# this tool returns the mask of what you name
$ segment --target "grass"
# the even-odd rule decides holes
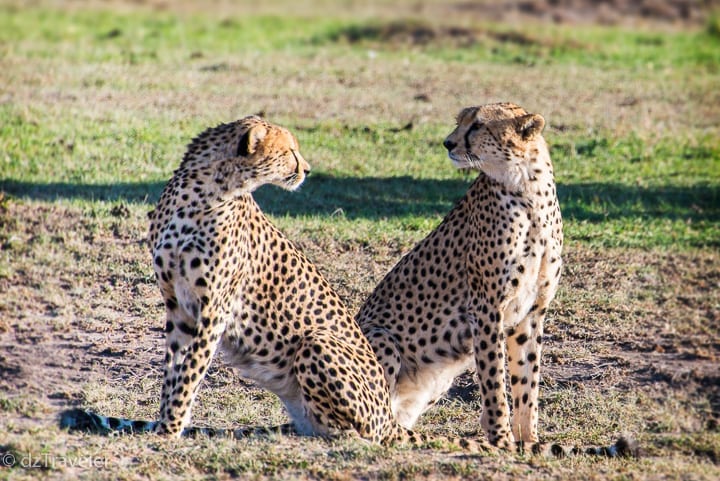
[[[11,195],[153,203],[189,139],[208,125],[261,110],[296,129],[304,149],[315,166],[315,182],[307,182],[294,211],[281,211],[289,196],[280,192],[260,192],[262,203],[272,214],[297,216],[341,213],[350,220],[371,218],[371,225],[340,225],[340,236],[351,238],[356,231],[372,233],[378,219],[386,232],[402,233],[406,227],[422,230],[440,219],[468,183],[445,162],[440,142],[451,126],[449,119],[460,106],[477,102],[471,65],[478,64],[501,85],[539,105],[544,102],[515,82],[521,72],[534,77],[536,68],[514,62],[518,54],[542,62],[548,72],[532,88],[558,95],[582,93],[564,77],[594,90],[598,99],[582,119],[551,102],[546,113],[552,129],[548,133],[568,220],[568,237],[601,244],[632,246],[717,246],[717,191],[720,168],[716,113],[709,106],[716,99],[717,40],[710,30],[671,33],[601,28],[542,27],[534,29],[531,40],[500,25],[469,28],[474,43],[461,47],[446,44],[441,28],[427,45],[411,46],[378,21],[356,24],[344,19],[324,18],[310,22],[277,17],[183,16],[129,12],[5,8],[8,14],[0,18],[0,38],[8,85],[31,85],[13,90],[14,100],[0,104],[3,189]],[[231,96],[224,93],[236,78],[250,75],[269,82],[245,84]],[[424,22],[396,23],[406,35],[429,28]],[[318,119],[312,106],[325,101],[328,116]],[[450,85],[436,73],[446,68],[459,85]],[[396,200],[408,190],[403,179],[412,181],[416,195]],[[230,113],[217,112],[215,106],[230,101]],[[293,99],[284,112],[276,98]],[[346,95],[358,100],[355,106],[342,103]],[[396,63],[412,66],[398,73]],[[553,45],[570,45],[559,53]],[[646,112],[656,108],[658,120]],[[681,115],[672,114],[682,101]],[[614,83],[626,87],[617,94]],[[70,114],[72,121],[57,121]],[[89,101],[95,108],[82,108]]]
[[[720,60],[717,49],[719,43],[711,22],[707,31],[681,32],[630,31],[621,28],[593,27],[580,29],[545,25],[534,27],[531,32],[505,25],[477,24],[467,27],[447,26],[435,27],[431,21],[366,21],[362,23],[338,26],[323,37],[317,37],[313,40],[318,43],[341,41],[383,49],[389,40],[405,56],[407,45],[414,46],[425,54],[449,61],[470,62],[491,62],[537,66],[569,63],[594,67],[613,67],[619,65],[635,70],[651,70],[660,71],[670,68],[698,67],[715,71]]]
[[[173,11],[154,9],[156,3],[110,1],[94,7],[40,2],[29,7],[12,0],[0,1],[0,298],[0,431],[0,455],[44,460],[39,468],[0,469],[0,479],[99,477],[108,479],[227,478],[393,479],[459,477],[498,479],[716,479],[719,448],[717,375],[720,263],[720,95],[720,47],[716,14],[698,28],[493,24],[450,10],[435,18],[413,11],[413,2],[378,2],[377,9],[351,11],[324,0],[308,0],[298,12],[292,3],[206,9],[180,1]],[[540,428],[553,441],[606,444],[624,430],[636,434],[650,456],[639,461],[541,460],[504,456],[474,457],[444,449],[413,451],[373,447],[352,439],[178,440],[144,437],[103,438],[59,432],[52,421],[59,406],[82,404],[102,412],[152,418],[157,408],[162,308],[144,243],[146,216],[192,137],[208,126],[258,112],[294,131],[314,171],[297,193],[266,187],[255,194],[266,213],[316,262],[353,310],[401,255],[435,226],[472,181],[450,167],[441,144],[461,106],[509,99],[545,116],[565,224],[567,269],[548,324]],[[277,398],[254,388],[217,362],[203,387],[194,420],[214,426],[246,423],[275,424],[286,420]],[[477,430],[478,399],[468,376],[420,421],[420,431],[469,434]],[[104,461],[98,471],[69,463]]]

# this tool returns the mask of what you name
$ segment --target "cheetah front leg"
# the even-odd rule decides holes
[[[510,429],[510,412],[506,394],[505,345],[502,313],[491,308],[487,314],[485,307],[476,317],[475,326],[473,330],[474,350],[477,367],[477,375],[483,403],[483,411],[481,419],[481,424],[490,442],[501,448],[513,450],[515,446],[514,436]]]
[[[512,428],[516,440],[531,443],[538,443],[539,393],[541,353],[545,317],[547,309],[557,290],[562,263],[559,254],[542,255],[537,281],[532,284],[538,286],[536,297],[526,294],[522,295],[508,305],[507,315],[508,323],[512,327],[507,331],[508,360],[513,408]],[[526,315],[513,317],[513,312],[526,312]],[[559,253],[559,247],[555,245],[555,250]]]
[[[197,322],[185,316],[177,315],[169,309],[166,330],[166,348],[164,374],[162,389],[159,421],[156,427],[156,433],[180,436],[184,427],[189,424],[192,408],[199,384],[206,373],[218,345],[225,326],[220,317],[211,312],[202,312]],[[178,311],[183,308],[175,307]]]
[[[544,317],[536,308],[526,318],[513,329],[509,330],[507,335],[508,357],[513,407],[512,430],[516,440],[531,443],[538,443],[538,413],[541,347]]]

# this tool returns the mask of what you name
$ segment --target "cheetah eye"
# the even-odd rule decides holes
[[[464,136],[465,145],[468,150],[470,147],[470,137],[473,132],[480,129],[484,124],[482,122],[476,121],[471,125],[465,133]]]

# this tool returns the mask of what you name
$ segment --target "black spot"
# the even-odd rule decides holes
[[[187,335],[192,336],[196,335],[196,329],[180,321],[177,325],[180,331]]]
[[[146,423],[145,421],[137,420],[132,422],[132,427],[133,431],[141,431],[145,429]]]

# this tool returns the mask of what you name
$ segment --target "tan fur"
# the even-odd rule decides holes
[[[479,170],[479,176],[443,222],[398,263],[379,284],[355,316],[385,369],[394,414],[402,425],[410,429],[421,414],[449,388],[454,378],[469,368],[476,368],[484,407],[480,423],[493,444],[514,450],[516,441],[537,442],[539,366],[545,312],[557,289],[561,269],[562,225],[551,161],[542,133],[544,119],[511,103],[466,108],[457,116],[457,126],[444,142],[455,167]],[[506,395],[506,365],[511,383],[512,414]]]
[[[151,219],[149,238],[157,277],[167,311],[165,369],[159,421],[140,421],[103,416],[72,409],[61,416],[62,427],[113,432],[155,431],[172,435],[192,434],[247,436],[276,429],[221,429],[188,427],[195,395],[218,346],[242,375],[281,397],[294,423],[277,431],[323,436],[349,430],[374,443],[421,446],[431,439],[408,430],[423,410],[447,389],[455,376],[477,361],[486,407],[482,422],[492,440],[502,447],[514,440],[536,441],[538,368],[543,315],[558,282],[561,226],[547,150],[540,136],[542,117],[506,114],[507,106],[464,110],[446,144],[463,135],[476,119],[485,119],[488,127],[472,137],[472,156],[451,148],[451,158],[462,167],[487,168],[504,178],[503,161],[514,170],[512,190],[482,174],[439,228],[407,255],[375,290],[358,317],[373,347],[315,266],[261,213],[250,192],[268,182],[290,190],[299,187],[310,167],[300,154],[296,138],[288,131],[253,116],[206,130],[190,144],[181,164],[165,188]],[[506,428],[508,411],[504,395],[504,332],[509,334],[508,354],[515,402],[513,433]],[[517,446],[531,453],[558,456],[580,452],[575,448],[528,443]],[[455,439],[437,438],[473,452],[493,450],[484,440]],[[623,439],[613,447],[587,450],[592,454],[615,456],[633,452],[634,445]],[[499,146],[487,137],[504,139]]]
[[[227,352],[230,363],[248,378],[278,395],[286,406],[297,432],[308,435],[326,435],[351,429],[370,441],[387,443],[408,432],[397,425],[390,411],[388,390],[380,366],[368,342],[334,291],[311,262],[262,215],[250,192],[267,182],[292,190],[301,184],[310,167],[300,154],[297,140],[290,132],[256,117],[250,117],[205,131],[190,144],[183,161],[165,189],[151,219],[149,237],[157,278],[167,308],[167,346],[159,421],[154,430],[179,436],[190,420],[192,404],[199,385],[219,345]]]

